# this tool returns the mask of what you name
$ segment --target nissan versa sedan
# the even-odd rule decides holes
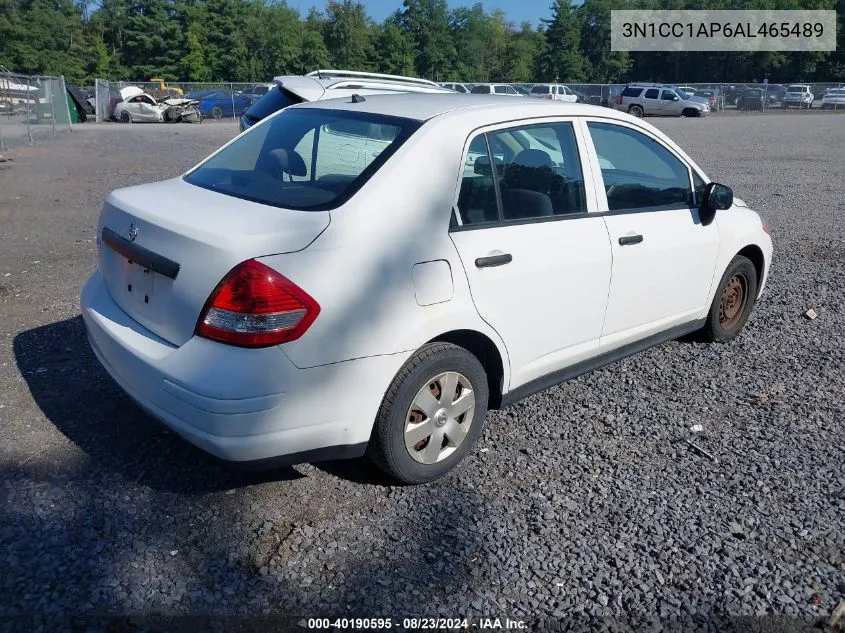
[[[728,342],[741,331],[766,282],[773,250],[767,225],[726,186],[712,182],[682,149],[652,126],[630,115],[594,106],[535,99],[502,99],[495,96],[404,94],[319,101],[287,108],[249,129],[182,176],[114,191],[105,201],[98,226],[99,266],[81,293],[82,312],[93,351],[114,379],[143,409],[198,446],[225,460],[277,464],[366,455],[394,478],[407,483],[427,482],[446,474],[468,454],[481,433],[486,412],[659,343],[696,331],[705,341]]]

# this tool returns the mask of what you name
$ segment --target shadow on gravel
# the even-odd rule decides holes
[[[239,471],[202,452],[151,418],[135,405],[109,377],[89,348],[81,315],[73,318],[43,326],[18,334],[14,339],[13,348],[16,363],[35,401],[46,417],[92,460],[92,469],[103,469],[117,474],[123,478],[165,492],[200,494],[271,481],[298,479],[303,476],[291,468],[262,471]]]

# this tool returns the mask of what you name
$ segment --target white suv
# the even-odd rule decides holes
[[[475,84],[470,92],[473,94],[492,94],[515,97],[523,97],[523,95],[512,86],[507,84]]]
[[[814,100],[814,96],[809,85],[792,85],[788,86],[781,102],[781,108],[797,107],[811,108]]]
[[[376,73],[341,70],[318,70],[302,75],[277,76],[274,80],[274,88],[265,93],[246,110],[240,119],[240,130],[244,131],[256,123],[274,113],[291,105],[325,99],[349,97],[353,94],[367,95],[372,94],[391,94],[400,92],[442,93],[446,94],[454,92],[432,81],[418,78]]]
[[[535,84],[529,92],[529,97],[543,98],[553,100],[574,103],[578,101],[578,97],[568,86],[557,84]]]
[[[94,353],[121,387],[146,411],[201,448],[227,460],[290,463],[365,454],[402,482],[425,482],[445,474],[473,448],[487,412],[654,345],[696,331],[707,341],[729,341],[743,328],[769,272],[773,244],[759,216],[723,186],[715,183],[669,138],[642,120],[600,107],[532,99],[416,94],[315,102],[287,108],[239,136],[181,177],[113,191],[103,205],[98,228],[99,267],[81,293],[82,313]]]

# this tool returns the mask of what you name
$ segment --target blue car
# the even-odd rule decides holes
[[[194,99],[199,101],[198,107],[203,117],[218,119],[225,117],[240,117],[251,104],[253,100],[248,96],[226,89],[208,89],[186,94],[185,98]]]

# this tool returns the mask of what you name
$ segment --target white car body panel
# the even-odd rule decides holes
[[[689,209],[608,215],[600,166],[586,126],[587,119],[634,127],[666,146],[706,182],[710,180],[681,149],[647,122],[605,108],[537,99],[507,100],[475,95],[415,95],[370,97],[363,104],[324,100],[291,108],[356,110],[426,121],[346,203],[327,211],[292,211],[248,201],[192,185],[179,178],[115,191],[104,204],[97,235],[106,227],[125,236],[131,224],[137,231],[133,242],[181,264],[176,280],[155,275],[152,302],[144,303],[124,289],[131,266],[105,244],[100,244],[100,267],[82,291],[82,313],[95,353],[112,376],[140,405],[197,446],[226,459],[242,461],[341,447],[351,455],[368,441],[384,393],[404,362],[425,343],[464,330],[488,339],[501,357],[503,394],[627,343],[705,316],[725,267],[742,248],[759,248],[765,263],[760,290],[767,275],[773,246],[758,217],[737,198],[733,208],[718,212],[712,225],[703,228]],[[579,146],[588,212],[580,216],[450,232],[450,221],[464,169],[468,144],[479,131],[545,121],[573,121]],[[193,330],[203,306],[217,283],[238,263],[254,257],[307,291],[320,306],[320,314],[302,338],[274,347],[247,350],[195,336]],[[513,254],[510,265],[477,269],[473,260],[499,250]],[[633,230],[646,237],[641,245],[620,249],[617,239]],[[283,110],[243,133],[254,134]]]

